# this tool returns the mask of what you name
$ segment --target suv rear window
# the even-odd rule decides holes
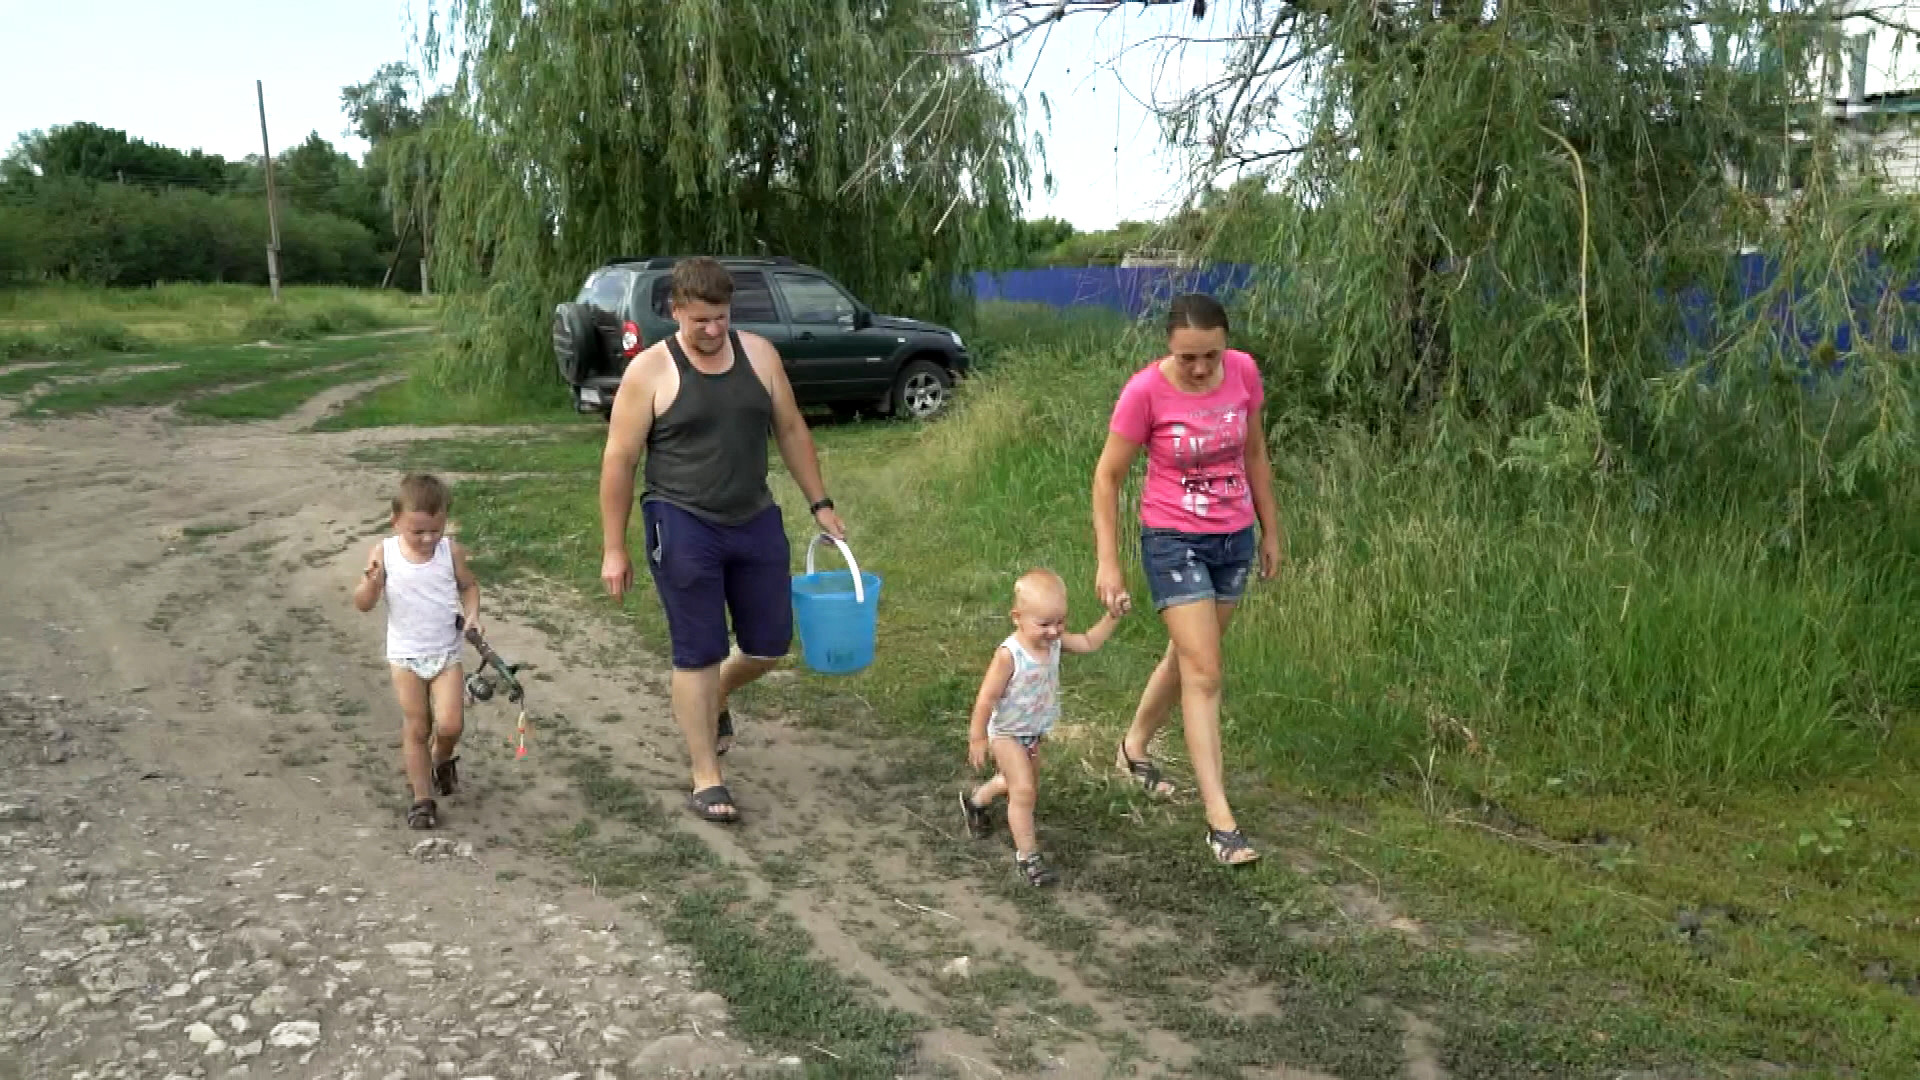
[[[590,279],[582,292],[581,303],[587,303],[606,314],[620,314],[628,277],[623,272],[615,270],[601,272]]]
[[[731,306],[732,321],[746,323],[777,323],[781,321],[764,273],[756,271],[732,271],[735,291]],[[670,276],[662,275],[653,283],[650,304],[655,315],[662,318],[671,318],[670,298],[671,286]]]

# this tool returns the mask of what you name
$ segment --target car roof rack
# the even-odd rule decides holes
[[[693,256],[680,255],[676,256],[618,256],[606,259],[602,266],[629,265],[638,265],[648,269],[667,269],[682,260]],[[770,265],[793,266],[800,265],[798,261],[788,256],[747,256],[724,255],[714,257],[724,264]]]

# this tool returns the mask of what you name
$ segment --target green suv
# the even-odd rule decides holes
[[[767,337],[779,350],[799,404],[824,405],[846,414],[862,411],[919,419],[933,417],[948,405],[954,380],[968,370],[971,361],[960,336],[948,328],[910,319],[876,314],[823,271],[785,258],[720,258],[733,277],[732,326]],[[577,410],[608,415],[626,364],[648,346],[677,331],[669,307],[670,276],[676,257],[614,258],[591,273],[572,302],[557,305],[553,313],[552,338],[560,376],[570,385]]]

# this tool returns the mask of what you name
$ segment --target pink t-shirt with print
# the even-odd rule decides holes
[[[1253,525],[1256,518],[1245,469],[1245,449],[1252,414],[1263,405],[1264,394],[1255,360],[1242,350],[1223,351],[1223,371],[1220,385],[1206,393],[1189,393],[1172,386],[1156,361],[1132,376],[1118,398],[1109,430],[1146,448],[1147,468],[1140,516],[1144,526],[1196,533],[1230,533]]]

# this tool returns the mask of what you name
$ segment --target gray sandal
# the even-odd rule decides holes
[[[1163,779],[1157,764],[1150,759],[1136,760],[1128,754],[1123,740],[1119,745],[1117,765],[1152,798],[1167,798],[1175,794],[1174,786]]]
[[[1240,830],[1218,830],[1209,828],[1207,840],[1210,848],[1217,861],[1223,865],[1236,866],[1246,865],[1257,861],[1261,857],[1251,846]],[[1248,853],[1243,857],[1236,857],[1242,852]]]
[[[432,768],[432,777],[435,794],[443,797],[455,795],[458,789],[458,780],[457,763],[460,758],[456,755],[441,762],[435,763]]]
[[[1016,856],[1016,862],[1030,885],[1037,887],[1051,886],[1058,882],[1058,874],[1045,862],[1041,853],[1037,852],[1024,857]]]
[[[724,785],[715,785],[690,794],[687,803],[689,810],[704,821],[723,824],[734,824],[740,820],[738,805]],[[715,810],[715,807],[724,805],[733,808],[726,811]]]

